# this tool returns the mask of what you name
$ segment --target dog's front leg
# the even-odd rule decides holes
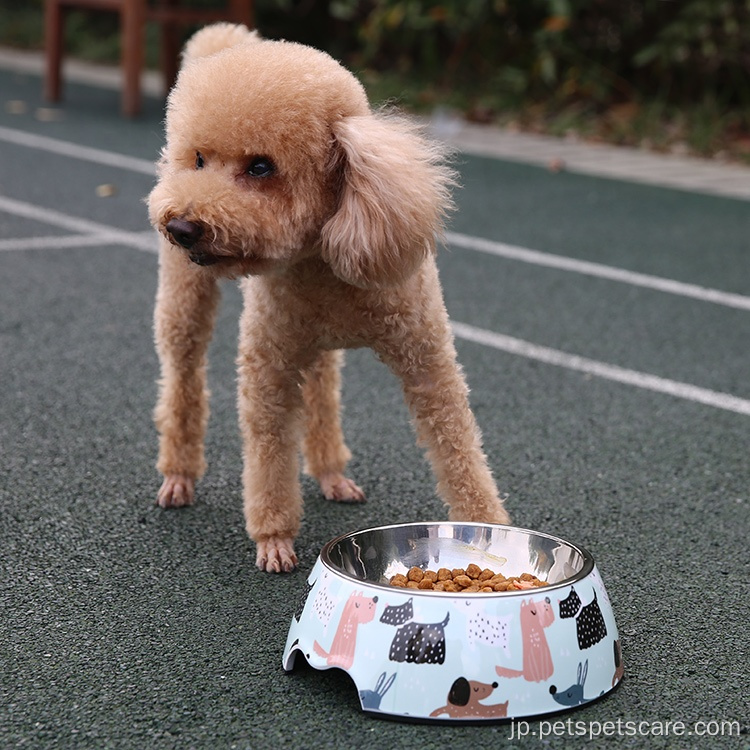
[[[243,436],[244,465],[243,480],[244,508],[247,531],[257,546],[256,566],[267,572],[291,572],[298,562],[293,544],[298,532],[302,513],[302,497],[299,479],[298,453],[302,426],[302,376],[300,368],[290,365],[290,360],[279,348],[280,342],[271,340],[265,335],[267,321],[260,320],[248,309],[247,302],[241,325],[241,339],[238,363],[240,424]]]
[[[219,297],[218,284],[215,279],[196,266],[179,250],[162,238],[160,249],[159,281],[155,312],[155,339],[161,367],[158,402],[155,411],[155,421],[160,434],[159,455],[157,467],[164,477],[156,502],[164,508],[191,505],[194,497],[194,482],[205,472],[204,437],[208,416],[208,395],[206,385],[206,353],[213,329]]]
[[[457,361],[447,315],[436,311],[430,322],[409,331],[405,338],[378,347],[381,357],[401,379],[407,403],[415,420],[419,443],[425,448],[438,482],[438,492],[450,508],[450,520],[510,524],[510,518],[499,495],[482,449],[480,432],[470,409],[467,386]]]

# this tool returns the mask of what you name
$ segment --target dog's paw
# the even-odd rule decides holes
[[[270,537],[257,542],[256,566],[262,571],[275,573],[286,572],[292,572],[295,568],[298,560],[294,550],[292,538]]]
[[[192,504],[194,499],[194,479],[184,475],[174,474],[166,475],[157,496],[157,505],[163,508],[175,508],[187,506]]]
[[[505,507],[505,502],[509,495],[506,493],[501,495],[499,503],[495,510],[492,522],[504,525],[512,525],[512,520],[508,512]]]
[[[450,517],[450,520],[454,521],[458,520],[466,522],[479,523],[489,523],[503,525],[512,525],[512,521],[509,514],[502,505],[485,512],[477,513],[472,513],[467,517],[458,518]]]
[[[503,525],[512,525],[512,521],[510,516],[505,507],[504,502],[508,496],[507,494],[490,504],[483,504],[480,506],[470,506],[468,510],[461,508],[460,510],[452,509],[449,515],[449,519],[453,521],[475,523],[491,523]]]
[[[337,472],[330,472],[320,476],[319,481],[322,491],[326,499],[338,502],[350,502],[355,503],[364,502],[366,498],[362,489],[352,480]]]
[[[504,507],[500,507],[494,514],[494,517],[491,522],[498,524],[505,525],[512,525],[512,520],[509,514]]]

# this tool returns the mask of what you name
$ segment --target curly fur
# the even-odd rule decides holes
[[[162,371],[156,420],[160,435],[159,469],[165,476],[158,502],[166,508],[193,502],[193,484],[204,472],[203,439],[207,421],[206,352],[214,321],[220,278],[241,278],[244,300],[238,361],[240,422],[244,440],[244,500],[248,532],[258,545],[258,564],[263,570],[290,570],[296,562],[293,546],[302,511],[297,454],[301,443],[307,471],[318,478],[327,498],[362,501],[363,491],[343,474],[350,455],[339,425],[340,349],[368,346],[400,377],[419,437],[437,474],[439,491],[456,520],[509,522],[482,451],[480,434],[468,405],[468,390],[457,362],[434,259],[435,243],[451,205],[452,172],[444,163],[442,151],[406,119],[371,110],[360,83],[328,55],[300,44],[264,40],[240,26],[220,24],[200,30],[187,44],[178,81],[169,98],[166,122],[167,141],[158,166],[158,181],[149,197],[150,220],[162,236],[155,330]],[[248,171],[259,159],[273,166],[261,177]],[[175,222],[195,230],[189,241],[178,234]]]

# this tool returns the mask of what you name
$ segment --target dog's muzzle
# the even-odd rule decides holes
[[[204,233],[203,226],[199,223],[180,218],[174,218],[167,223],[165,229],[176,243],[189,250],[200,240]]]
[[[212,265],[218,262],[219,258],[196,247],[204,233],[204,228],[200,223],[180,218],[170,219],[165,228],[167,232],[175,243],[188,250],[188,255],[191,261],[199,265],[204,266]]]

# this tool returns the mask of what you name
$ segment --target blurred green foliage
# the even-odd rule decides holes
[[[470,85],[481,80],[489,88],[526,99],[539,97],[561,101],[584,99],[605,105],[631,98],[637,94],[654,94],[673,101],[691,101],[709,94],[725,105],[750,103],[750,2],[744,0],[478,0],[330,0],[330,15],[350,22],[359,41],[358,56],[362,64],[382,69],[394,65],[421,75],[430,75],[445,85]]]

